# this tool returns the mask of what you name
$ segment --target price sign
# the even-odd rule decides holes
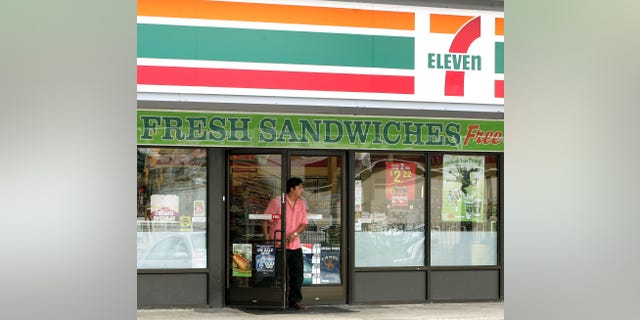
[[[415,201],[415,184],[416,166],[414,163],[410,163],[395,161],[388,161],[386,164],[386,182],[385,193],[387,202],[390,203],[391,207],[407,207],[410,201]]]

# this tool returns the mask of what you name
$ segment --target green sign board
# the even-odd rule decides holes
[[[428,118],[319,115],[240,113],[220,113],[150,110],[137,110],[137,141],[139,145],[161,145],[215,147],[290,148],[386,150],[494,151],[502,153],[504,146],[504,129],[502,120],[484,120]]]

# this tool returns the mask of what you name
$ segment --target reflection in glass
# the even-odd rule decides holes
[[[442,266],[497,265],[498,213],[497,207],[498,181],[497,156],[489,155],[450,155],[446,154],[431,156],[431,265]]]
[[[283,283],[277,270],[280,257],[276,260],[275,242],[266,240],[263,230],[263,222],[272,220],[271,215],[263,214],[272,198],[280,197],[281,187],[281,156],[272,154],[237,154],[229,156],[230,201],[229,214],[229,238],[230,242],[229,281],[230,286],[237,288],[278,288]]]
[[[342,168],[341,158],[337,156],[294,156],[290,157],[291,165],[291,175],[303,179],[304,192],[303,197],[307,204],[308,212],[307,216],[309,224],[307,228],[300,236],[304,258],[304,280],[303,285],[307,286],[328,285],[340,285],[342,281],[342,255],[341,251],[342,235],[341,215],[342,211]]]
[[[205,149],[149,148],[137,148],[137,267],[141,269],[206,268],[206,167],[207,161]]]
[[[355,267],[386,267],[409,266],[423,266],[425,261],[424,256],[424,189],[425,185],[424,172],[424,155],[414,154],[356,153],[355,210]]]

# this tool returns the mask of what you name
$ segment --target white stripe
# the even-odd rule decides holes
[[[265,4],[289,5],[300,6],[322,7],[333,8],[357,9],[366,10],[389,11],[411,12],[414,7],[403,5],[381,4],[377,4],[358,2],[345,2],[337,1],[315,0],[262,0],[258,1],[236,0],[224,0],[224,2],[254,3]],[[208,0],[212,2],[217,0]]]
[[[380,68],[352,67],[327,66],[292,64],[256,63],[240,62],[217,61],[195,60],[161,59],[147,58],[138,58],[137,61],[138,66],[165,66],[195,68],[220,68],[231,69],[254,70],[286,71],[299,72],[315,72],[330,73],[353,74],[409,76],[415,76],[415,70]]]
[[[304,97],[311,98],[326,98],[328,97],[340,99],[362,99],[385,100],[413,100],[413,95],[409,94],[373,93],[365,92],[352,92],[330,91],[297,90],[275,89],[236,88],[213,87],[191,86],[150,85],[137,85],[137,93],[166,93],[197,94],[214,95],[247,96],[281,97],[298,98]],[[211,98],[216,99],[212,96]]]
[[[195,93],[186,93],[183,87],[179,87],[183,93],[169,92],[163,93],[156,88],[161,86],[148,86],[138,85],[137,101],[159,101],[184,102],[260,105],[271,106],[275,105],[303,107],[342,107],[359,109],[366,108],[418,110],[461,111],[496,113],[504,113],[504,104],[484,103],[477,104],[465,103],[439,102],[407,101],[386,101],[372,100],[369,96],[358,99],[339,99],[332,91],[331,98],[324,97],[320,98],[299,97],[276,97],[252,95],[241,96],[224,94],[220,95],[206,95]]]
[[[136,21],[140,24],[149,24],[187,26],[206,27],[238,28],[247,29],[269,30],[290,31],[315,32],[330,33],[353,34],[389,36],[414,37],[415,33],[413,30],[399,30],[375,28],[350,27],[330,26],[280,23],[255,22],[235,21],[200,19],[138,16]]]
[[[138,100],[154,100],[145,97],[154,96],[180,96],[180,101],[189,102],[215,102],[226,97],[235,97],[236,101],[242,101],[254,97],[259,97],[266,101],[294,99],[305,99],[309,98],[326,100],[327,99],[333,100],[352,99],[373,101],[369,104],[387,108],[393,105],[404,105],[405,103],[432,104],[436,102],[460,104],[461,107],[477,104],[483,104],[482,111],[502,112],[505,99],[491,97],[481,98],[459,97],[437,97],[427,98],[409,94],[372,93],[362,92],[319,91],[301,90],[263,89],[184,86],[143,85],[137,84]],[[184,97],[198,97],[199,100],[189,100]],[[278,104],[273,101],[266,104]],[[161,99],[158,101],[173,101]],[[452,110],[455,108],[448,108],[444,110]],[[357,101],[353,102],[358,106]]]
[[[258,1],[244,0],[224,0],[224,2],[255,3],[304,6],[355,9],[400,12],[413,12],[419,9],[427,9],[439,14],[466,15],[481,15],[486,14],[495,15],[500,17],[504,17],[504,12],[500,11],[487,9],[483,10],[462,9],[450,8],[442,8],[422,6],[413,6],[398,4],[399,5],[389,4],[381,4],[361,2],[347,2],[337,1],[315,0],[262,0]],[[212,2],[217,0],[208,0]]]

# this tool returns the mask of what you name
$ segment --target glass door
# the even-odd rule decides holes
[[[346,303],[345,275],[346,271],[346,251],[343,246],[344,233],[342,227],[345,195],[344,191],[344,169],[342,153],[312,153],[292,152],[289,156],[289,176],[303,179],[304,192],[303,196],[308,208],[307,217],[309,224],[300,237],[302,245],[304,260],[303,303],[308,305],[319,304],[342,304]]]
[[[228,190],[229,194],[228,209],[228,241],[227,298],[230,305],[285,307],[285,295],[284,258],[282,243],[267,239],[265,228],[273,216],[263,213],[271,201],[282,201],[282,177],[283,159],[282,154],[230,153],[228,157],[229,179]]]
[[[271,214],[265,214],[265,210],[271,201],[284,201],[286,180],[292,177],[302,178],[304,188],[303,199],[307,205],[307,219],[309,223],[305,231],[300,234],[304,261],[303,303],[308,305],[319,304],[346,304],[345,269],[346,251],[343,247],[344,239],[342,224],[344,208],[344,163],[342,153],[289,151],[266,153],[241,152],[230,152],[228,158],[229,177],[228,196],[228,236],[227,301],[229,305],[286,307],[287,297],[286,257],[282,249],[285,245],[284,240],[272,240],[266,237],[266,224],[274,218]],[[286,214],[282,210],[282,229],[285,234]],[[286,238],[276,235],[277,239]]]

